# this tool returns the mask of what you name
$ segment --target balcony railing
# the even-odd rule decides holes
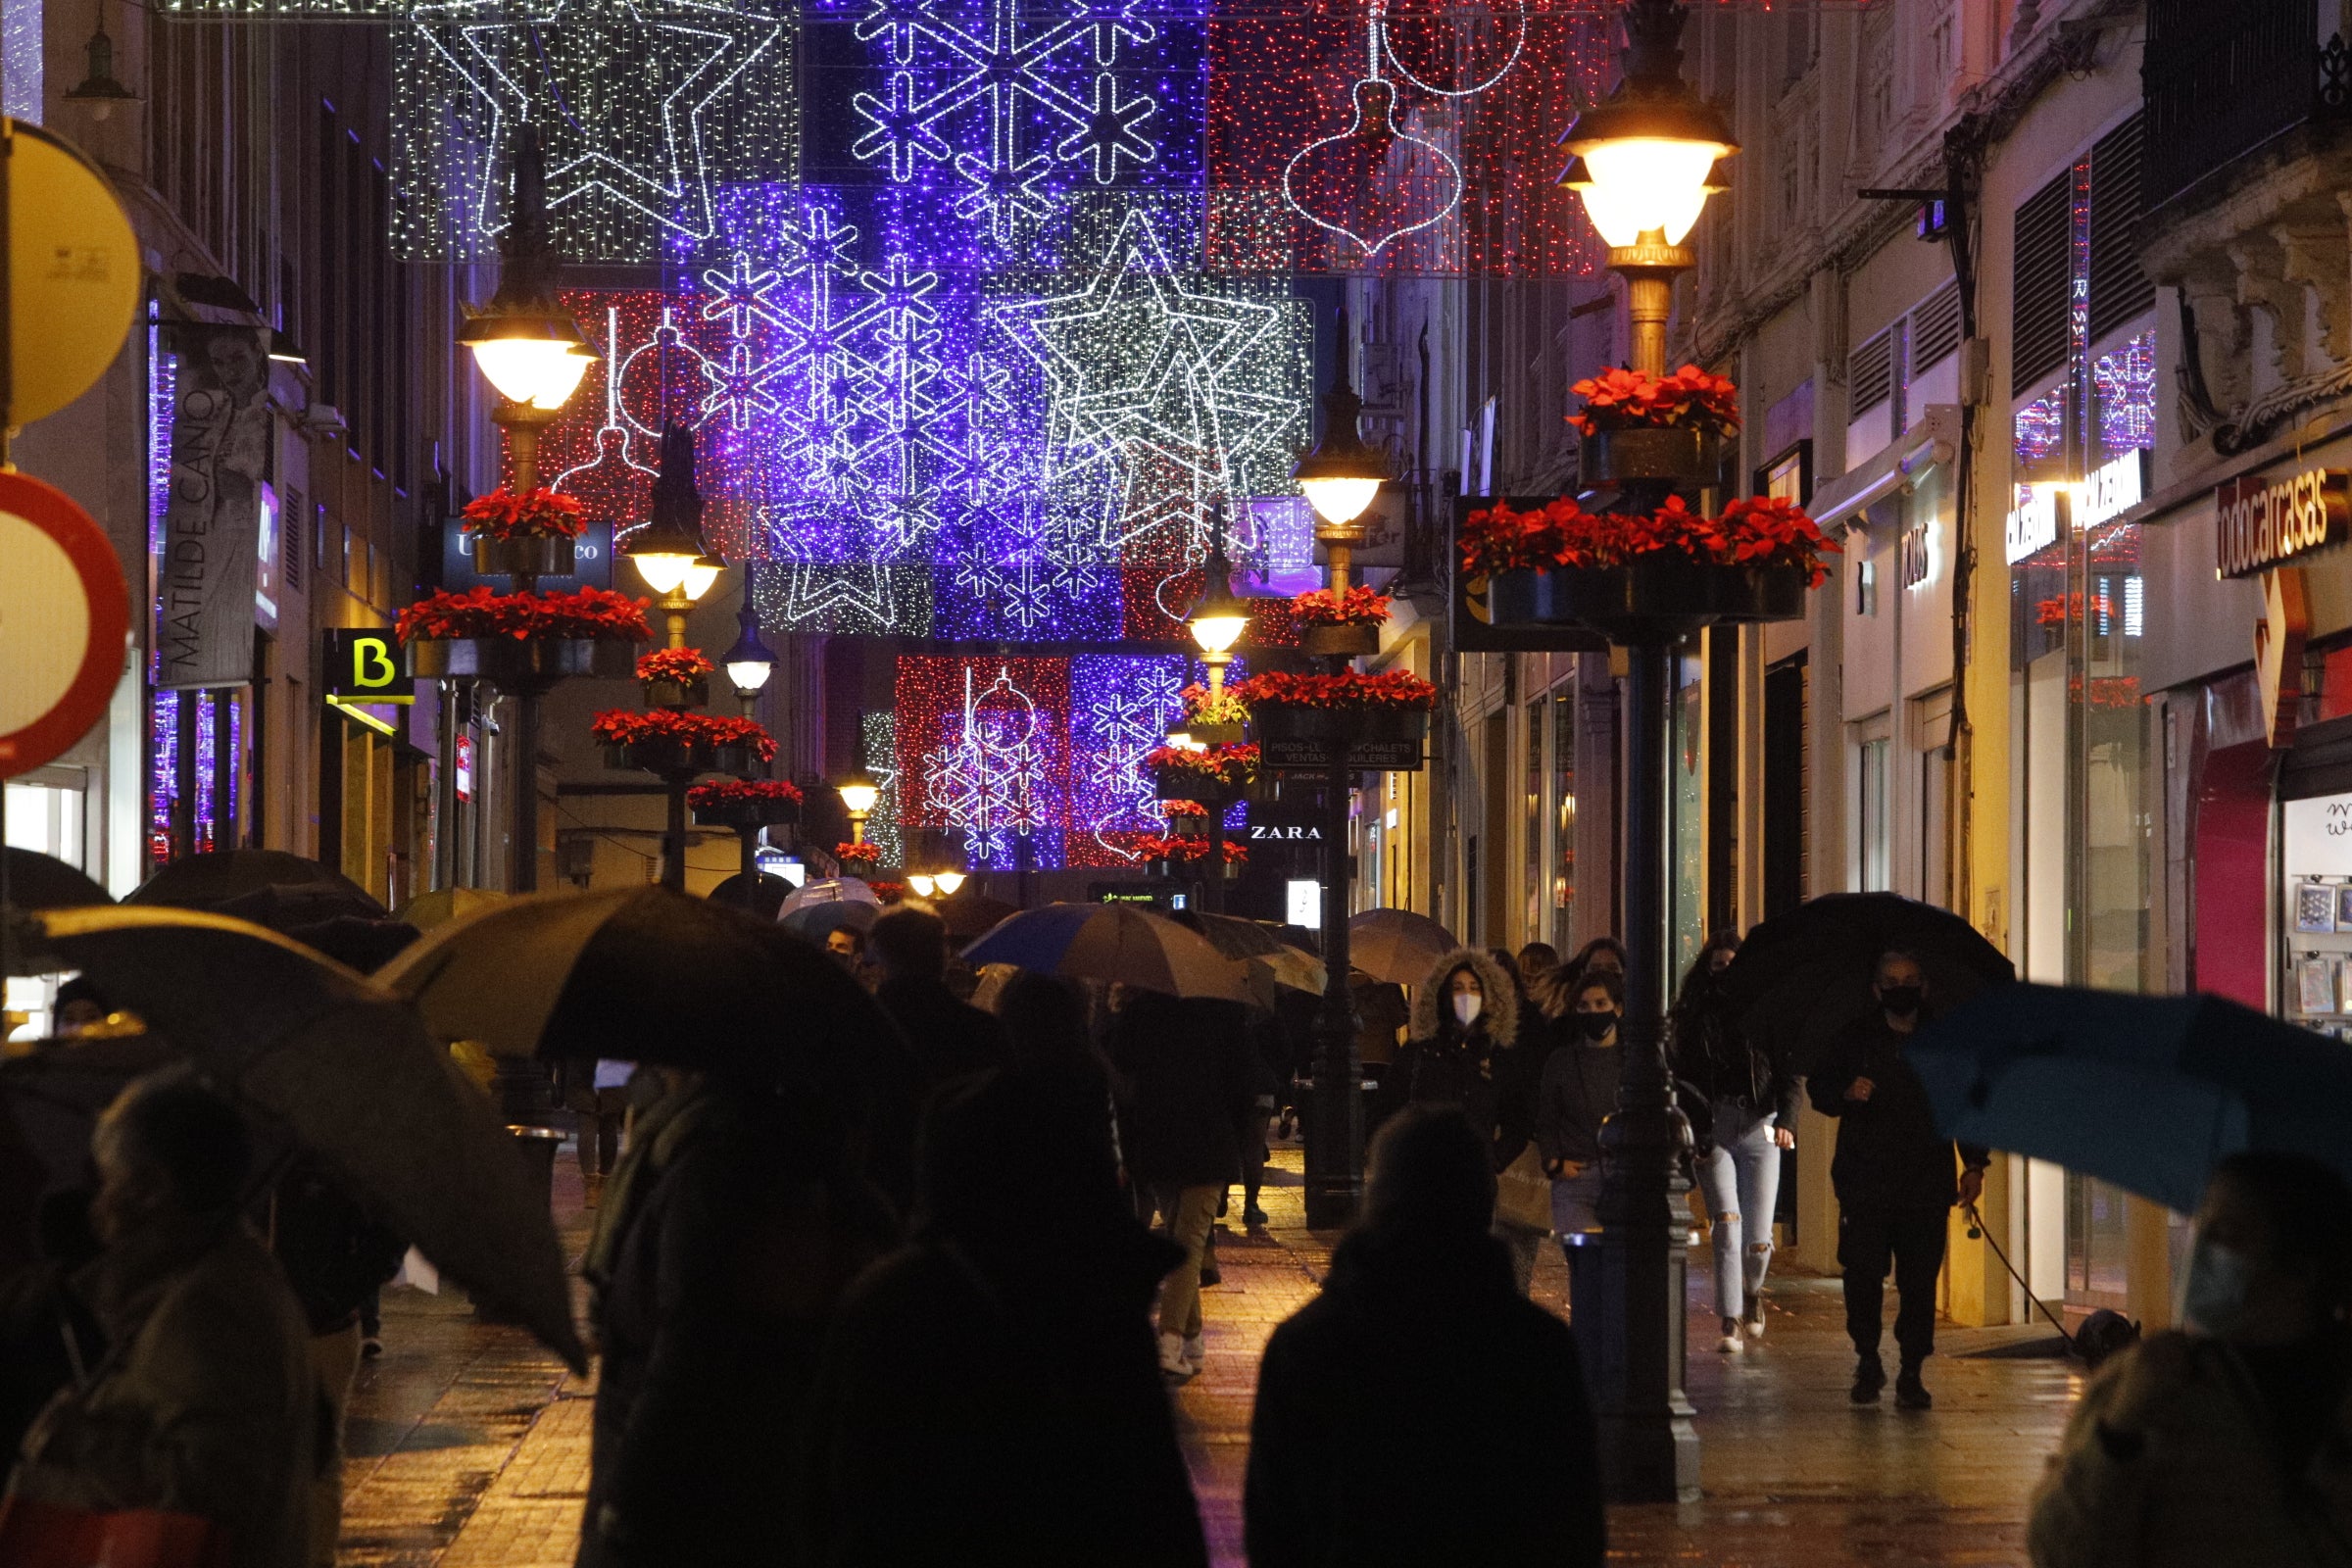
[[[2143,173],[2146,204],[2151,209],[2272,137],[2306,121],[2342,113],[2348,93],[2345,51],[2340,41],[2322,48],[2314,0],[2149,0],[2142,73],[2146,142]]]

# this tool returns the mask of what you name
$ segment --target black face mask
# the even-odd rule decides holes
[[[1576,1015],[1580,1026],[1587,1037],[1595,1041],[1605,1038],[1616,1026],[1620,1015],[1615,1009],[1595,1012],[1581,1012]]]
[[[1916,986],[1899,986],[1886,988],[1879,993],[1883,1008],[1888,1013],[1899,1016],[1908,1016],[1918,1012],[1923,1002],[1923,988]]]

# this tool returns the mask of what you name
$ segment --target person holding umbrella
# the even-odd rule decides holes
[[[1921,1024],[1929,998],[1925,970],[1917,955],[1895,948],[1878,957],[1872,989],[1879,1010],[1850,1024],[1830,1043],[1808,1082],[1814,1107],[1840,1122],[1831,1177],[1840,1209],[1838,1248],[1848,1333],[1858,1358],[1849,1397],[1856,1404],[1876,1403],[1886,1381],[1881,1354],[1885,1282],[1891,1263],[1899,1301],[1893,1332],[1901,1357],[1895,1402],[1905,1410],[1933,1408],[1921,1372],[1934,1348],[1935,1293],[1945,1250],[1948,1213],[1955,1203],[1973,1205],[1981,1194],[1988,1152],[1938,1134],[1925,1084],[1904,1055],[1903,1045]]]
[[[2027,1540],[2035,1568],[2180,1568],[2224,1563],[2258,1568],[2352,1561],[2352,1189],[2333,1169],[2296,1154],[2263,1152],[2230,1154],[2215,1170],[2199,1211],[2183,1294],[2184,1331],[2157,1335],[2118,1355],[2094,1378],[2072,1415],[2061,1446],[2034,1498]]]

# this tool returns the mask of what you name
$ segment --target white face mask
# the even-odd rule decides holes
[[[2194,1245],[2184,1280],[2178,1315],[2209,1335],[2228,1336],[2245,1312],[2252,1272],[2251,1262],[2239,1251],[2221,1244],[2200,1238]]]
[[[1483,1009],[1483,996],[1476,993],[1455,993],[1450,998],[1451,1008],[1459,1025],[1467,1029],[1480,1016]]]

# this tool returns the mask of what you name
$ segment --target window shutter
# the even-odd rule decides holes
[[[1855,417],[1888,401],[1892,391],[1893,371],[1893,332],[1889,329],[1882,332],[1854,350],[1849,358],[1848,374],[1849,398],[1849,418]]]
[[[1961,341],[1961,317],[1959,289],[1956,280],[1930,297],[1912,312],[1911,343],[1913,374],[1932,367],[1956,352]]]
[[[2070,170],[2050,181],[2017,210],[2014,228],[2011,398],[2028,394],[2051,373],[2063,368],[2068,360],[2071,217],[2069,196],[2072,177]]]
[[[2143,118],[2137,114],[2094,144],[2090,164],[2088,332],[2093,345],[2154,305],[2154,287],[2139,265],[2133,233],[2142,212],[2142,178]]]

